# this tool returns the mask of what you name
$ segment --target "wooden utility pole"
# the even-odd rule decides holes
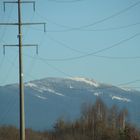
[[[13,45],[12,44],[10,45],[3,45],[3,50],[4,50],[3,52],[5,56],[5,47],[14,46],[19,48],[19,108],[20,124],[19,122],[20,128],[20,140],[25,140],[25,119],[24,102],[24,84],[23,75],[24,77],[23,70],[23,65],[22,54],[23,56],[22,52],[23,46],[35,46],[37,51],[36,51],[38,54],[38,45],[36,44],[23,44],[22,46],[22,25],[36,25],[43,24],[44,26],[44,33],[45,31],[45,26],[46,24],[42,22],[43,23],[22,23],[21,12],[21,3],[31,3],[33,4],[33,8],[35,11],[35,2],[33,1],[23,1],[20,0],[16,1],[5,1],[4,4],[4,12],[5,10],[6,4],[9,3],[17,3],[18,5],[18,23],[0,23],[0,25],[17,25],[18,27],[18,46],[17,44]]]
[[[19,96],[20,100],[19,98],[20,104],[20,140],[25,140],[25,118],[24,103],[24,92],[23,77],[23,69],[22,54],[22,33],[21,28],[22,24],[20,23],[22,23],[21,18],[21,2],[22,1],[18,0],[18,31],[19,35],[18,33],[19,45],[19,94],[20,94]]]

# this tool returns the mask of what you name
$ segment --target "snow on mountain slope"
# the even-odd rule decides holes
[[[33,95],[40,99],[46,100],[48,98],[38,95],[35,94]]]
[[[122,101],[127,102],[131,102],[131,100],[127,98],[115,96],[111,96],[112,100],[115,100],[113,99]]]
[[[125,87],[118,87],[121,89],[125,91],[134,91],[134,89],[132,89]]]
[[[40,85],[38,85],[32,82],[29,82],[25,84],[25,87],[29,87],[41,93],[49,91],[48,92],[55,94],[59,96],[64,96],[64,95],[60,93],[55,91],[55,90],[45,86],[45,85],[38,84]]]
[[[88,79],[88,78],[79,77],[75,77],[73,78],[69,78],[69,79],[74,81],[83,82],[90,85],[97,87],[101,86],[96,82],[96,81]]]
[[[60,93],[55,91],[52,89],[47,88],[49,89],[45,90],[51,93],[53,93],[59,96],[64,96],[64,95]]]
[[[29,82],[25,84],[25,86],[33,88],[37,88],[37,85],[33,83]]]

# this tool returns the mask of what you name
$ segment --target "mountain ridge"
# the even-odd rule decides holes
[[[25,83],[25,104],[26,122],[26,126],[38,130],[42,130],[52,128],[56,120],[60,117],[64,117],[68,119],[72,120],[76,118],[80,115],[80,108],[83,103],[94,103],[96,99],[100,97],[108,106],[115,104],[121,108],[126,108],[129,110],[132,120],[134,124],[138,124],[140,127],[140,121],[139,117],[140,113],[139,110],[140,102],[139,104],[140,96],[140,92],[132,90],[125,90],[115,86],[98,82],[92,79],[80,77],[70,78],[62,78],[51,77],[47,78],[42,78],[44,79],[30,81]],[[19,110],[18,106],[19,102],[19,94],[18,84],[10,84],[12,85],[0,86],[0,112],[6,112],[4,116],[4,122],[0,121],[0,124],[9,124],[18,126],[19,116]],[[8,112],[5,110],[11,110]],[[0,119],[2,118],[0,115]],[[10,108],[13,107],[13,109]]]

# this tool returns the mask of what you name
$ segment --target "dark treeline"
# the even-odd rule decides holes
[[[127,122],[128,117],[128,113],[126,109],[119,110],[117,106],[113,106],[109,108],[105,105],[101,99],[99,99],[94,103],[96,104],[84,104],[81,109],[81,116],[80,118],[76,120],[71,122],[63,119],[62,118],[58,120],[54,126],[54,130],[47,132],[36,132],[30,129],[26,129],[26,140],[140,140],[140,131],[129,122]],[[19,138],[19,134],[17,129],[13,127],[1,127],[0,130],[0,140],[18,140]]]

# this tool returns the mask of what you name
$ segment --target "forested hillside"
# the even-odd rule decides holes
[[[83,104],[81,108],[81,117],[78,119],[73,121],[69,121],[62,118],[58,119],[56,123],[54,125],[54,129],[52,130],[41,132],[34,131],[30,129],[26,129],[26,140],[140,140],[140,131],[136,127],[131,124],[129,119],[129,124],[128,122],[128,118],[129,114],[126,109],[122,109],[120,110],[117,106],[107,107],[101,99],[99,99],[94,103],[96,104]],[[18,129],[17,129],[13,127],[1,127],[0,130],[0,140],[18,140],[19,138],[19,134]]]

